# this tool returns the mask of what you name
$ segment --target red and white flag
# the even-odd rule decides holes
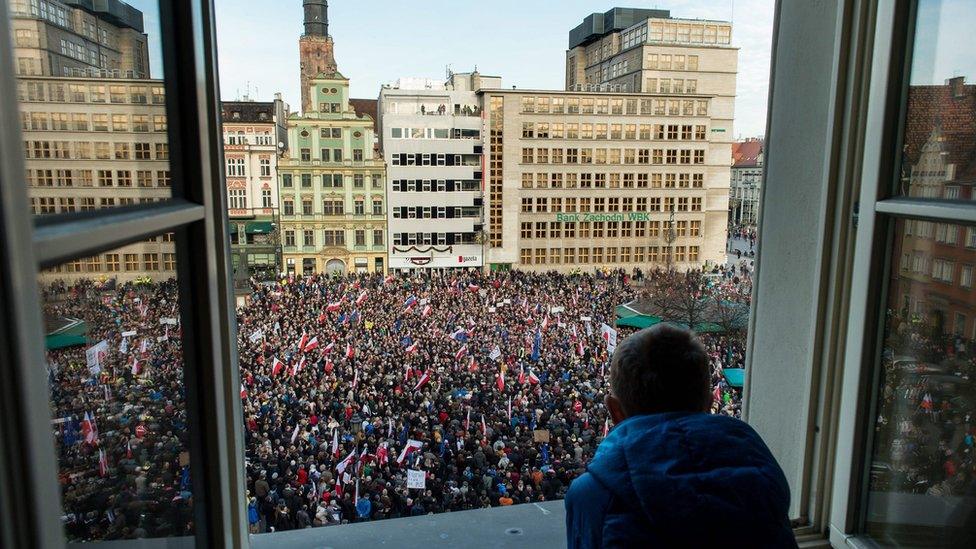
[[[469,372],[473,373],[479,370],[479,366],[474,357],[475,356],[471,356],[468,368]]]
[[[362,305],[367,299],[368,295],[367,291],[363,290],[360,294],[355,301],[355,304],[358,306]]]
[[[528,376],[528,380],[531,385],[536,385],[540,383],[538,376],[537,377],[531,369],[530,370]]]
[[[354,373],[354,378],[352,386],[354,390],[358,387],[359,369],[357,368]]]
[[[455,359],[458,361],[462,359],[467,353],[467,347],[468,346],[464,345],[456,352]]]
[[[483,436],[487,436],[487,428],[484,414],[481,415],[482,432]]]
[[[303,350],[308,342],[309,337],[308,337],[307,333],[303,332],[300,341],[298,345],[298,349]]]
[[[321,352],[323,354],[330,354],[332,350],[333,350],[335,345],[334,341],[326,345]]]
[[[467,414],[465,422],[465,431],[468,431],[470,428],[470,422],[471,408],[469,407],[467,411]]]
[[[338,459],[339,455],[338,431],[337,429],[333,429],[333,438],[331,451],[334,457]]]
[[[381,466],[385,465],[389,459],[388,443],[384,442],[377,449],[376,455],[376,459],[377,463]]]
[[[405,353],[408,354],[412,354],[416,353],[419,347],[419,342],[415,341],[405,349]]]
[[[389,284],[395,281],[394,277],[392,275],[388,275],[384,280],[384,284]]]
[[[398,464],[402,465],[409,455],[416,451],[418,451],[422,448],[423,442],[411,439],[408,439],[406,445],[398,456],[397,461]]]
[[[480,286],[472,283],[468,285],[468,290],[472,292],[472,293],[476,293],[480,291]]]
[[[338,301],[340,302],[335,302],[329,303],[326,307],[326,311],[329,312],[335,312],[341,309],[342,301]]]
[[[244,399],[245,398],[247,397],[247,391],[243,383],[241,383],[240,388],[240,398]]]
[[[303,352],[309,352],[313,350],[318,347],[319,343],[316,335],[308,340],[302,349]]]
[[[340,462],[337,466],[337,471],[339,475],[343,475],[347,467],[355,463],[357,458],[357,452],[355,448],[354,448],[349,455]]]
[[[528,381],[527,380],[524,370],[524,366],[521,366],[518,378],[518,383],[520,384],[524,384]]]
[[[293,364],[291,375],[294,376],[296,375],[303,369],[306,358],[303,356],[298,362]]]
[[[542,331],[546,331],[549,325],[549,315],[547,314],[544,318],[543,323],[542,321],[541,327]]]
[[[430,304],[426,304],[423,309],[422,312],[422,317],[426,318],[427,317],[431,315],[433,311],[432,307]]]
[[[276,357],[273,360],[272,373],[272,377],[278,375],[284,368],[285,364]]]
[[[99,475],[102,477],[106,477],[108,474],[108,462],[107,455],[103,449],[99,449]]]
[[[417,391],[424,387],[430,380],[430,375],[429,371],[425,371],[418,381],[413,390]]]
[[[496,386],[499,392],[504,391],[505,386],[504,373],[503,371],[499,371],[496,380]]]
[[[351,345],[351,343],[347,343],[347,345],[345,355],[347,359],[352,359],[355,355],[355,351],[354,349]]]
[[[412,373],[412,368],[408,365],[406,366],[404,382],[405,380],[405,382],[409,381],[410,378],[413,372]]]
[[[132,376],[138,376],[141,371],[140,365],[138,360],[134,355],[132,358],[131,371]]]

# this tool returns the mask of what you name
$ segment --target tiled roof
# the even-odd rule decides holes
[[[739,168],[760,167],[759,156],[763,152],[764,144],[763,140],[748,140],[748,141],[733,143],[732,148],[732,167]]]
[[[221,103],[221,114],[223,122],[242,123],[264,123],[269,124],[274,122],[274,102],[226,101]],[[233,113],[238,113],[238,117],[234,117]],[[264,118],[260,117],[263,112]]]
[[[940,129],[944,140],[943,144],[948,155],[948,162],[956,165],[956,180],[962,182],[976,182],[976,85],[971,84],[967,85],[958,80],[945,85],[929,86],[910,86],[908,96],[908,103],[904,142],[905,161],[910,165],[916,163],[923,146],[936,128]]]

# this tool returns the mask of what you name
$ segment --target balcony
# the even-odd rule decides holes
[[[252,535],[250,541],[253,549],[286,549],[303,547],[396,547],[400,549],[439,547],[463,547],[472,549],[501,547],[510,548],[537,548],[560,547],[565,545],[564,505],[561,500],[535,504],[528,504],[388,520],[339,526],[287,531],[279,533]]]

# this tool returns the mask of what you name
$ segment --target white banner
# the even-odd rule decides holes
[[[495,346],[493,350],[491,352],[489,356],[489,358],[495,361],[497,361],[501,356],[501,352],[498,346]]]
[[[257,330],[251,334],[249,338],[249,339],[251,343],[255,343],[261,339],[264,335],[262,330]]]
[[[426,475],[424,471],[407,469],[407,488],[409,489],[413,488],[422,490],[426,488]]]
[[[607,347],[608,351],[612,353],[615,349],[617,345],[617,331],[613,328],[606,324],[601,324],[601,336],[607,343]]]
[[[136,336],[138,331],[134,330],[129,330],[131,331],[125,331],[120,334],[123,338]]]
[[[93,376],[100,374],[102,362],[106,359],[108,350],[108,344],[106,340],[103,340],[86,350],[86,358],[88,367],[90,372]]]
[[[160,319],[160,324],[165,324],[172,325],[174,326],[178,324],[178,320],[175,318],[169,317],[165,317]]]
[[[561,313],[565,311],[565,307],[561,306],[554,306],[549,310],[553,313]]]

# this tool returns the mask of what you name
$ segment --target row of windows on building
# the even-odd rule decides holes
[[[705,125],[647,124],[568,123],[530,122],[523,122],[522,127],[522,137],[528,139],[583,139],[612,140],[640,140],[645,141],[660,140],[703,141],[707,139],[707,129]]]
[[[395,153],[389,155],[392,166],[444,166],[455,167],[459,166],[476,167],[481,167],[482,156],[479,154],[459,154],[437,153]]]
[[[936,242],[948,245],[960,245],[960,234],[963,227],[953,224],[939,223],[928,221],[910,219],[905,221],[905,229],[904,234],[906,238],[910,237],[935,240]],[[976,249],[976,227],[966,227],[964,239],[962,242],[966,248]]]
[[[520,248],[520,264],[525,265],[593,264],[600,265],[643,263],[648,262],[652,263],[665,262],[669,252],[667,247],[655,246],[618,246],[601,247],[535,248]],[[677,263],[690,262],[695,262],[699,260],[700,246],[673,246],[671,260]]]
[[[171,252],[154,253],[112,253],[80,259],[72,260],[47,270],[47,272],[58,273],[82,273],[113,272],[176,271],[176,254]]]
[[[26,169],[27,184],[31,187],[110,187],[169,188],[171,185],[170,170],[113,170],[101,169],[97,170],[87,169]]]
[[[275,146],[274,138],[269,130],[259,134],[247,134],[243,131],[237,132],[229,132],[224,135],[224,143],[230,145],[246,145],[251,144],[267,146]],[[261,113],[262,115],[267,113]]]
[[[477,129],[445,128],[391,128],[391,138],[396,139],[409,139],[416,140],[439,139],[472,139],[477,140],[481,138],[481,131]]]
[[[702,211],[703,197],[682,197],[521,197],[521,213],[564,213],[619,212],[624,213],[636,211],[641,212],[697,212]]]
[[[20,81],[18,85],[18,98],[20,102],[87,103],[142,104],[165,105],[165,93],[162,85],[129,84],[103,84],[24,81]]]
[[[319,157],[313,159],[324,162],[344,162],[343,148],[321,148]],[[313,160],[310,148],[300,148],[300,160],[304,162],[309,162]],[[357,148],[352,150],[352,160],[358,162],[364,161],[364,149]]]
[[[480,116],[481,112],[481,106],[453,103],[453,110],[448,104],[437,102],[430,103],[426,102],[395,100],[394,101],[384,101],[384,110],[386,114],[417,115],[446,115],[451,114],[457,116]]]
[[[447,245],[478,244],[478,234],[474,232],[449,232],[439,233],[417,232],[399,232],[393,234],[393,246],[400,246],[429,245]]]
[[[426,206],[407,206],[402,207],[393,207],[391,216],[395,219],[448,219],[467,218],[480,219],[482,211],[481,206],[442,206],[438,207]]]
[[[596,238],[650,238],[663,237],[666,233],[667,221],[639,221],[551,222],[520,222],[520,239],[553,239],[564,238],[568,239],[579,238],[583,239]],[[675,237],[698,237],[702,236],[701,228],[702,220],[679,220],[674,222]]]
[[[229,209],[247,209],[247,189],[228,189],[228,201]],[[272,191],[269,189],[262,189],[261,192],[262,208],[268,209],[273,207],[273,200]]]
[[[901,265],[902,271],[914,273],[915,275],[928,276],[937,281],[951,285],[956,284],[957,262],[949,259],[932,259],[922,252],[911,252],[902,254]],[[973,288],[973,264],[964,264],[959,266],[958,273],[958,285],[962,288],[969,289]]]
[[[289,229],[284,231],[284,247],[298,247],[296,238],[300,235],[302,239],[302,246],[307,247],[319,246],[324,247],[346,245],[346,230],[340,229],[325,229],[321,231],[321,241],[317,245],[315,241],[315,230],[309,229],[293,230]],[[354,229],[352,245],[361,247],[367,245],[368,230],[364,229]],[[385,246],[384,230],[376,229],[372,231],[372,247]]]
[[[304,198],[301,202],[301,215],[314,215],[337,216],[345,215],[345,201],[341,198],[327,198],[322,200],[322,209],[318,211],[314,211],[313,200],[310,198]],[[289,198],[285,198],[282,203],[282,215],[289,216],[296,215],[294,199]],[[377,198],[373,198],[370,204],[370,215],[384,215],[382,199]],[[366,215],[366,205],[365,200],[359,199],[353,200],[353,215],[361,216]]]
[[[704,178],[704,173],[577,173],[537,172],[537,173],[522,173],[522,188],[551,189],[574,188],[608,188],[612,189],[649,188],[659,189],[664,188],[703,188]]]
[[[21,112],[22,129],[32,131],[77,131],[146,133],[153,132],[163,133],[168,130],[167,118],[165,114],[150,115],[146,114],[98,113],[91,114],[77,112],[73,113],[57,112],[53,113],[41,112]]]
[[[48,214],[93,211],[97,209],[127,206],[143,203],[158,202],[169,199],[162,197],[45,197],[31,197],[31,210],[33,214]]]
[[[226,163],[226,175],[229,177],[243,177],[247,176],[247,164],[244,157],[238,156],[227,156],[225,161]],[[271,160],[271,156],[261,156],[259,159],[259,177],[269,177],[272,175]]]
[[[324,173],[318,175],[320,187],[324,189],[331,189],[342,188],[348,183],[352,188],[359,189],[365,189],[365,184],[367,180],[371,181],[371,189],[382,189],[382,176],[379,174],[363,174],[359,173],[350,175],[346,175],[337,173]],[[313,174],[309,173],[294,174],[290,173],[281,173],[282,188],[294,188],[294,182],[297,176],[301,188],[310,189],[313,187]]]
[[[30,159],[66,159],[85,160],[89,159],[108,160],[169,160],[169,154],[168,143],[124,142],[52,141],[42,140],[24,141],[25,158]]]
[[[583,148],[540,148],[522,147],[521,164],[606,164],[679,165],[705,165],[705,149],[657,149]]]
[[[704,99],[621,98],[571,97],[543,97],[523,96],[521,100],[522,113],[549,114],[646,115],[669,115],[708,116],[708,100]]]
[[[395,179],[391,181],[391,188],[393,192],[460,192],[481,191],[481,180],[451,180],[439,179],[435,180],[429,179],[414,180],[400,179]]]

